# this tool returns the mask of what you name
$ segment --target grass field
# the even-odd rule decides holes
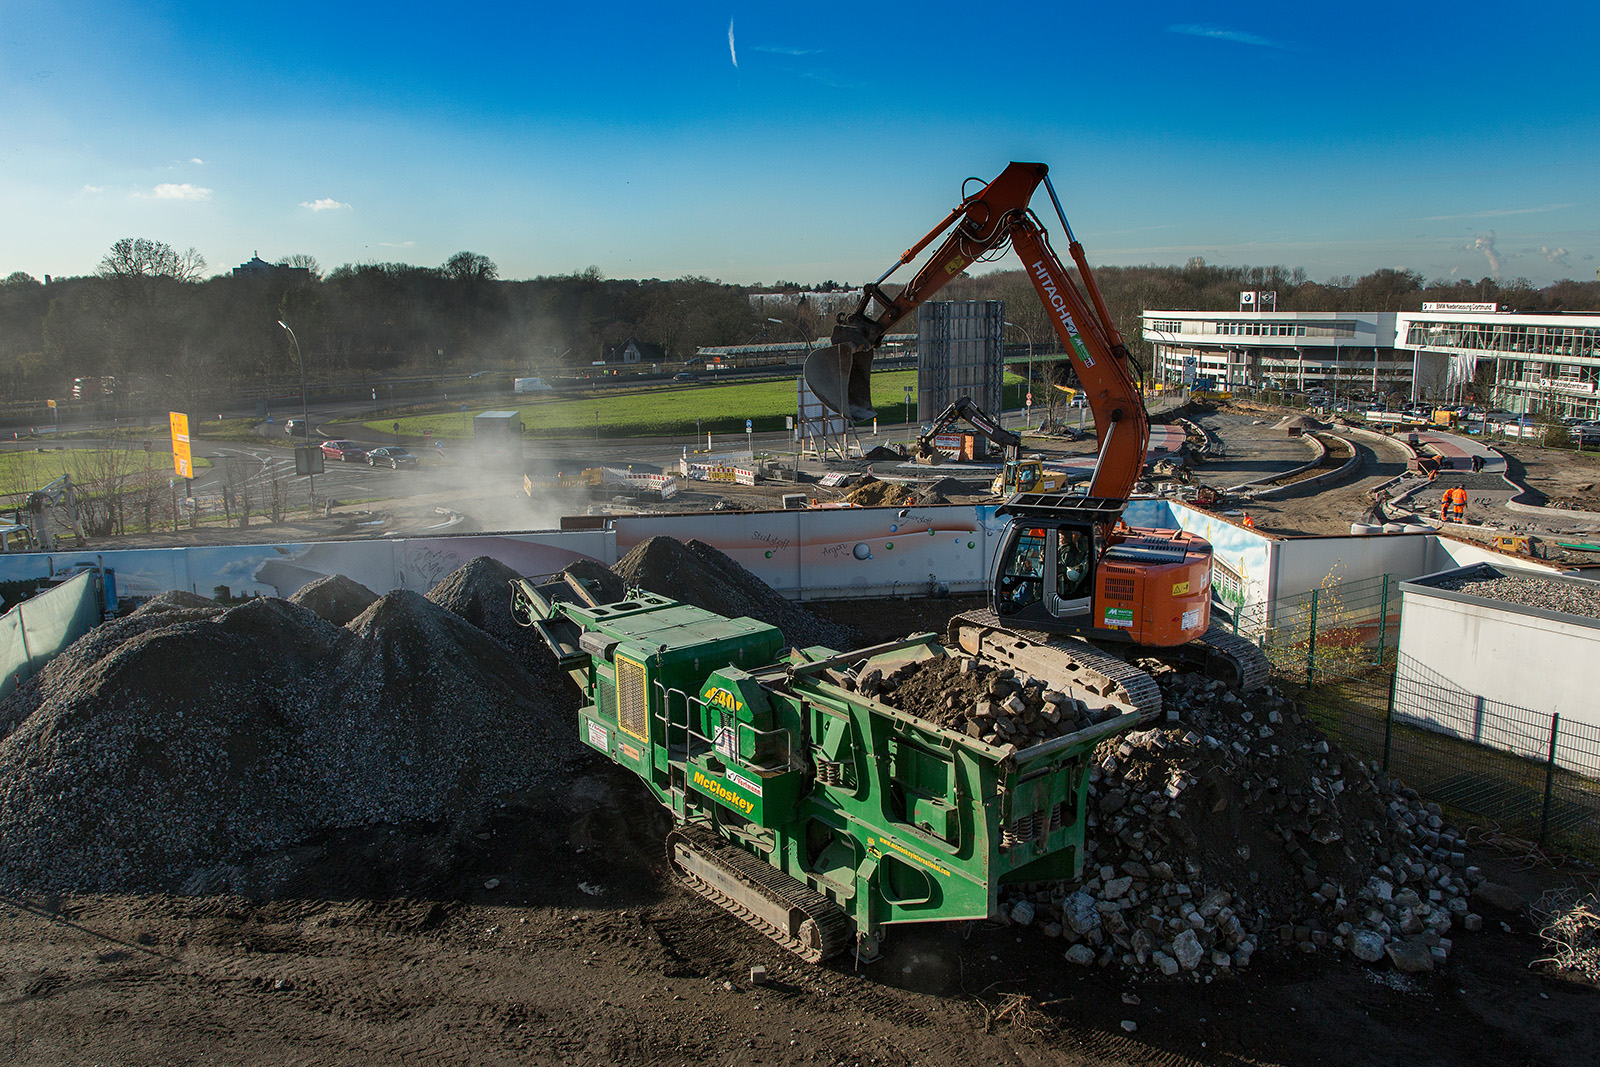
[[[551,398],[488,410],[519,410],[528,437],[568,437],[590,435],[605,437],[690,436],[698,431],[722,434],[743,433],[747,418],[758,433],[785,430],[785,417],[796,414],[796,383],[793,379],[749,383],[662,385],[626,391],[604,392],[581,398]],[[485,408],[470,408],[465,412],[441,412],[365,421],[363,425],[377,432],[398,432],[405,436],[456,439],[471,437],[471,418]],[[883,427],[906,424],[905,386],[915,386],[915,371],[901,371],[873,375],[873,400]],[[1015,406],[1022,378],[1006,374],[1006,406]]]
[[[0,497],[35,491],[67,474],[71,475],[74,484],[90,486],[113,473],[122,474],[149,471],[170,475],[174,467],[171,452],[154,447],[147,453],[141,447],[113,452],[102,449],[49,448],[36,451],[0,451]],[[196,456],[194,463],[197,471],[211,467],[208,460]]]

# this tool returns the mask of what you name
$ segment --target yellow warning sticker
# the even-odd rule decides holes
[[[1185,581],[1174,583],[1172,587],[1172,596],[1178,596],[1188,595],[1190,589],[1190,582],[1186,579]]]

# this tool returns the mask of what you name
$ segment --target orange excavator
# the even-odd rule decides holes
[[[1097,461],[1084,493],[1018,493],[994,512],[1010,520],[990,570],[989,609],[952,618],[949,639],[969,652],[1000,656],[1041,677],[1060,677],[1063,665],[1102,695],[1115,695],[1151,718],[1161,707],[1154,679],[1126,662],[1134,653],[1196,661],[1240,691],[1265,682],[1267,661],[1253,643],[1210,626],[1211,545],[1197,535],[1179,530],[1128,527],[1121,517],[1142,470],[1149,439],[1149,422],[1136,367],[1110,314],[1042,163],[1012,162],[997,178],[968,196],[871,285],[854,311],[840,316],[832,334],[833,346],[809,356],[804,373],[813,392],[830,409],[860,422],[873,417],[869,379],[875,348],[891,327],[975,262],[991,257],[1009,244],[1021,261],[1083,386],[1099,443]],[[1066,235],[1077,278],[1059,260],[1029,202],[1043,183]],[[910,282],[893,298],[881,287],[892,273],[918,256],[942,235],[947,235]]]

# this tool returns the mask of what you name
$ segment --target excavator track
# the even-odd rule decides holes
[[[959,638],[958,628],[992,631],[1006,635],[1003,653],[1014,665],[1028,667],[1032,673],[1053,683],[1069,682],[1105,698],[1106,703],[1123,705],[1136,711],[1142,721],[1153,721],[1162,713],[1162,697],[1156,681],[1147,673],[1081,639],[1063,635],[1009,626],[989,608],[958,615],[950,621],[950,641],[973,652],[977,650]]]
[[[680,826],[669,833],[666,842],[667,860],[688,886],[808,962],[817,963],[846,949],[852,940],[853,927],[846,913],[833,901],[776,868],[704,830]]]
[[[1239,692],[1249,692],[1266,685],[1271,665],[1264,652],[1253,642],[1227,630],[1214,621],[1208,629],[1204,637],[1192,643],[1206,650],[1208,673],[1220,678]]]
[[[957,632],[958,626],[1004,633],[1007,637],[999,647],[1007,659],[1053,681],[1067,680],[1138,711],[1142,723],[1156,720],[1162,712],[1162,697],[1157,683],[1149,674],[1084,640],[1075,637],[1009,626],[991,610],[985,609],[960,615],[951,620],[950,640],[973,652],[971,642],[961,642]],[[1182,661],[1201,668],[1242,694],[1262,687],[1268,680],[1270,664],[1262,650],[1249,640],[1213,623],[1204,636],[1176,649],[1149,649],[1138,646],[1126,646],[1131,654]],[[1055,670],[1041,669],[1041,664],[1052,660]]]

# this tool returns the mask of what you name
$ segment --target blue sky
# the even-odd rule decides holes
[[[1302,266],[1316,279],[1397,266],[1434,278],[1593,279],[1600,264],[1600,63],[1593,55],[1600,5],[1557,3],[1524,10],[1498,5],[1288,4],[636,4],[193,3],[0,0],[0,273],[89,274],[115,239],[138,235],[200,250],[217,272],[250,258],[310,253],[324,266],[392,260],[434,266],[463,248],[490,256],[509,279],[598,268],[608,277],[707,276],[735,283],[874,278],[955,204],[964,177],[993,178],[1010,159],[1045,160],[1075,230],[1095,264],[1208,263]]]

